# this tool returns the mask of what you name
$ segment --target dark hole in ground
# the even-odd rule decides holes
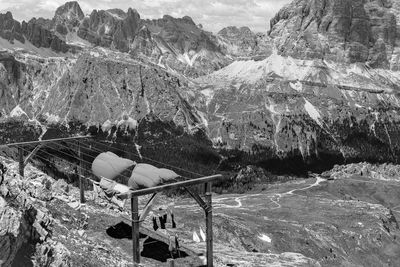
[[[33,257],[35,252],[36,242],[33,240],[27,240],[27,241],[23,243],[19,250],[17,252],[11,265],[11,267],[30,267],[34,266],[32,261],[32,257]]]
[[[143,250],[141,254],[142,257],[151,258],[158,261],[162,262],[166,262],[170,258],[183,258],[189,256],[188,254],[183,251],[179,250],[171,254],[169,250],[169,245],[161,241],[148,237],[145,241],[143,245]],[[132,230],[130,225],[124,222],[121,222],[117,224],[108,228],[106,232],[110,237],[118,239],[124,239],[122,238],[132,239]],[[143,239],[148,236],[140,233],[140,238]]]
[[[37,237],[39,236],[35,228],[31,227],[34,224],[37,213],[36,209],[31,208],[25,212],[24,217],[23,223],[28,227],[30,233],[31,233],[29,237],[24,238],[24,242],[23,243],[16,253],[12,262],[11,267],[29,267],[34,266],[32,260],[33,257],[36,251],[36,245],[39,241]]]
[[[106,231],[107,235],[108,235],[113,238],[120,239],[125,239],[123,238],[132,239],[132,230],[131,225],[128,224],[124,222],[121,222],[117,224],[108,228]],[[147,236],[141,233],[140,234],[140,238],[144,238],[147,237]]]
[[[188,256],[189,255],[184,252],[179,250],[171,254],[169,250],[169,245],[161,241],[149,237],[144,243],[143,250],[141,254],[141,256],[148,258],[151,258],[162,262],[166,262],[168,258],[183,258]]]

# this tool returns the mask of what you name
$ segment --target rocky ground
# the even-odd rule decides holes
[[[336,167],[314,178],[294,180],[282,183],[259,183],[245,194],[215,194],[213,198],[215,260],[216,266],[397,266],[400,262],[397,256],[400,252],[399,229],[397,219],[400,214],[400,180],[398,175],[400,167],[395,165],[374,165],[361,163]],[[95,200],[92,191],[86,191],[87,203],[79,206],[77,188],[68,185],[62,180],[56,181],[28,164],[25,178],[21,179],[17,173],[17,164],[10,161],[6,178],[0,187],[1,197],[0,202],[1,248],[0,258],[6,266],[12,262],[17,266],[29,263],[31,255],[35,266],[105,266],[128,266],[131,261],[131,243],[129,231],[129,215],[100,199]],[[201,255],[206,250],[203,242],[197,243],[192,240],[192,232],[205,228],[203,211],[190,198],[162,196],[156,203],[155,210],[168,207],[174,211],[178,227],[175,231],[185,248],[198,253],[176,261],[177,266],[201,266],[204,259]],[[166,264],[153,259],[142,257],[143,266],[162,266]],[[120,230],[117,235],[110,235],[110,226]],[[144,221],[145,228],[151,229],[151,219]],[[147,199],[143,198],[139,201],[141,208]],[[26,257],[15,257],[24,253]]]

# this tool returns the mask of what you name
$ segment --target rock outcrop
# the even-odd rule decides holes
[[[343,61],[350,63],[359,62],[366,63],[372,67],[399,69],[398,58],[399,37],[398,6],[397,1],[387,0],[383,1],[347,0],[343,1],[325,0],[296,0],[282,9],[271,21],[271,29],[269,33],[281,55],[290,56],[301,59],[320,59],[333,60],[338,62]]]
[[[8,166],[8,170],[5,175],[5,179],[0,185],[0,262],[6,266],[16,265],[23,266],[31,264],[30,257],[38,259],[40,257],[39,266],[70,266],[69,261],[69,253],[62,244],[51,239],[51,228],[54,221],[43,203],[50,200],[52,196],[48,186],[50,181],[43,175],[37,175],[37,173],[29,172],[27,178],[32,180],[24,180],[16,173],[18,168],[16,164]],[[43,253],[35,255],[36,248]],[[20,250],[22,250],[21,254],[16,258]],[[32,255],[26,255],[29,251]]]
[[[272,44],[270,38],[264,34],[252,32],[248,27],[244,27],[238,28],[234,26],[230,26],[225,28],[218,32],[217,38],[220,45],[225,54],[233,56],[239,58],[248,58],[263,59],[268,56],[272,53]]]

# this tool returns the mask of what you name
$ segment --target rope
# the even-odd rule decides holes
[[[188,173],[201,177],[205,176],[204,175],[194,172],[188,170],[175,166],[165,163],[152,159],[148,157],[142,156],[142,158],[146,159],[153,162],[166,166],[172,168]],[[140,157],[139,155],[135,154],[134,153],[129,151],[125,151],[116,147],[112,147],[117,150],[125,153],[129,153],[137,156]],[[106,146],[105,144],[99,141],[93,140],[96,143],[101,145]]]
[[[70,156],[79,161],[85,162],[91,166],[92,164],[93,163],[82,159],[80,159],[72,155],[66,153],[60,150],[56,151],[59,152],[65,155],[66,155]],[[66,160],[62,158],[50,153],[43,150],[40,151],[50,156],[53,156],[63,160]],[[78,167],[87,171],[91,173],[93,171],[87,168],[83,168],[80,164]],[[131,178],[127,176],[122,174],[118,174],[121,176],[129,180]]]
[[[60,157],[55,155],[42,150],[41,152],[42,152],[50,156],[58,159],[64,161],[66,161],[66,159]],[[36,154],[35,153],[34,157],[37,157],[43,160],[44,161],[50,162],[52,160],[48,159],[47,159],[43,157]],[[77,167],[87,171],[90,172],[92,171],[88,169],[86,169],[84,167],[77,165]],[[24,151],[29,153],[32,152],[22,147],[17,146],[20,148]]]
[[[170,165],[160,162],[153,160],[149,158],[145,157],[142,156],[142,157],[151,161],[159,163],[159,164],[168,166],[172,168],[179,169],[182,171],[187,172],[191,172],[186,170],[185,170],[175,166]],[[94,147],[91,147],[91,145],[87,144],[80,143],[82,144],[86,147],[85,148],[90,150],[100,152],[98,153],[103,153],[105,152],[101,150]],[[122,150],[114,147],[114,149],[118,150],[118,151],[131,154],[135,156],[137,156],[136,155],[131,152]],[[193,179],[191,178],[180,175],[183,179],[188,180]],[[193,173],[194,174],[199,175],[197,176],[203,177],[204,175]],[[100,144],[104,146],[104,144],[100,143],[98,144]],[[136,157],[140,158],[139,157],[139,156]]]

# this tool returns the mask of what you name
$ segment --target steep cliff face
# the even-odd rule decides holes
[[[44,59],[18,53],[14,55],[3,53],[0,62],[2,67],[0,71],[1,83],[0,93],[2,106],[1,113],[3,118],[20,117],[38,122],[45,120],[49,123],[66,123],[70,121],[75,121],[87,125],[101,125],[108,121],[111,125],[121,120],[124,115],[137,121],[148,115],[154,116],[161,120],[172,122],[189,130],[201,123],[201,118],[195,109],[191,107],[181,95],[185,89],[178,78],[156,66],[127,58],[123,54],[102,49],[96,49],[82,55],[77,59],[51,58]]]
[[[397,1],[387,0],[383,1],[349,0],[340,1],[328,0],[296,0],[282,9],[271,21],[271,29],[269,34],[274,40],[280,54],[301,59],[317,58],[338,61],[344,61],[349,63],[360,62],[366,63],[372,67],[390,68],[395,70],[399,69],[398,61],[399,51],[399,23],[398,19],[399,7]]]
[[[244,27],[238,28],[234,26],[230,26],[221,30],[217,35],[218,41],[222,49],[226,54],[239,58],[261,58],[263,59],[271,54],[272,50],[272,46],[271,41],[265,34],[252,32],[248,27]]]

